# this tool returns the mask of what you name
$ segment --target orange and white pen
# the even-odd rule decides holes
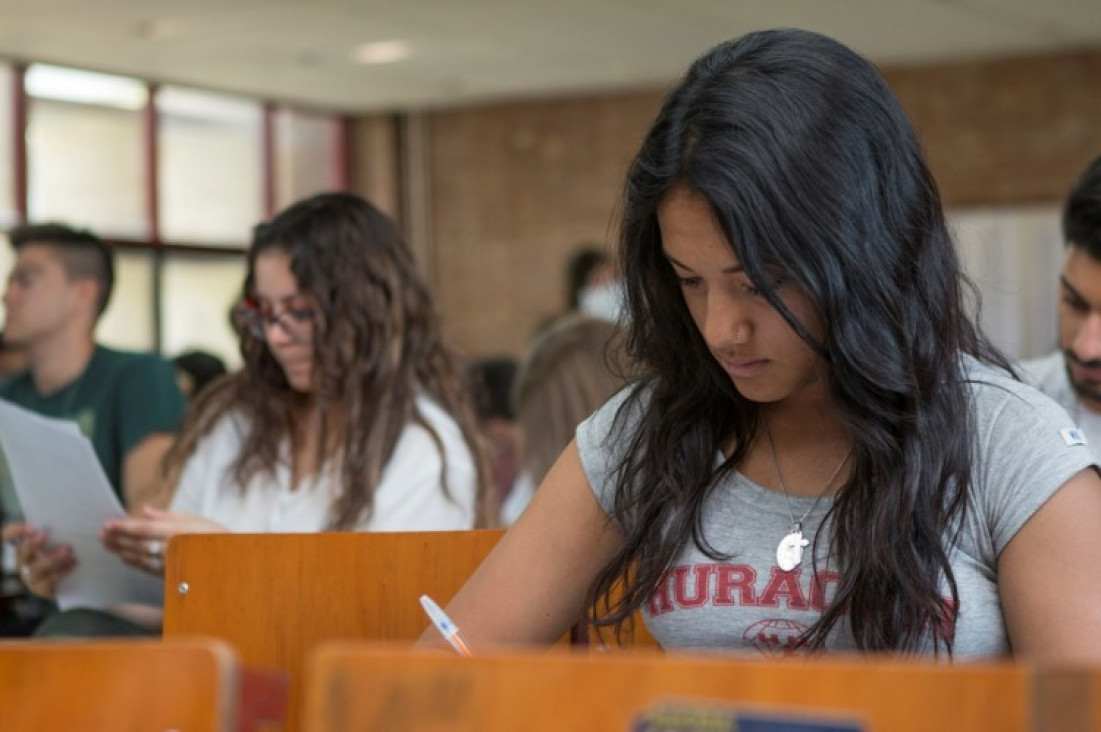
[[[428,595],[423,595],[419,598],[421,604],[432,623],[448,643],[461,655],[469,657],[473,655],[469,647],[462,636],[458,627],[434,601]]]

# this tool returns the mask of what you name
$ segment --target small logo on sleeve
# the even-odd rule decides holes
[[[1078,428],[1064,428],[1060,430],[1060,434],[1066,446],[1070,447],[1077,446],[1086,446],[1087,442],[1084,433]]]

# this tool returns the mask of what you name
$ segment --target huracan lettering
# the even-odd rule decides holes
[[[693,609],[709,605],[719,607],[782,607],[793,610],[813,610],[821,613],[828,604],[839,577],[836,571],[823,569],[813,574],[805,572],[805,566],[786,572],[774,566],[762,588],[760,585],[762,578],[751,565],[709,563],[678,566],[667,571],[647,601],[646,610],[651,617],[677,610]]]

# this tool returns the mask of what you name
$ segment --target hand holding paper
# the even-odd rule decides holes
[[[157,574],[162,573],[164,568],[164,549],[172,536],[184,533],[218,533],[227,531],[224,527],[200,516],[145,507],[138,516],[107,520],[99,537],[105,547],[133,567]]]
[[[46,598],[55,597],[57,583],[75,567],[75,559],[70,544],[51,544],[47,533],[27,523],[17,523],[5,527],[3,531],[3,540],[16,546],[16,559],[23,582],[33,594]]]
[[[75,564],[70,572],[57,582],[56,598],[62,610],[78,606],[100,609],[127,602],[161,605],[163,601],[163,583],[158,579],[126,565],[101,545],[97,537],[105,520],[124,518],[125,513],[106,477],[89,441],[69,422],[47,418],[0,400],[0,447],[4,452],[18,501],[28,523],[48,533],[50,543],[71,545]]]

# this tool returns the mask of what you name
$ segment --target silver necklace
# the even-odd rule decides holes
[[[803,537],[802,530],[803,523],[807,517],[817,506],[847,462],[852,452],[852,448],[849,449],[838,466],[826,482],[821,492],[807,511],[796,521],[790,499],[777,459],[774,445],[769,427],[766,421],[765,428],[771,457],[778,481],[782,490],[792,523],[790,531],[780,540],[776,553],[777,565],[784,571],[791,571],[801,564],[803,549],[811,543]]]

